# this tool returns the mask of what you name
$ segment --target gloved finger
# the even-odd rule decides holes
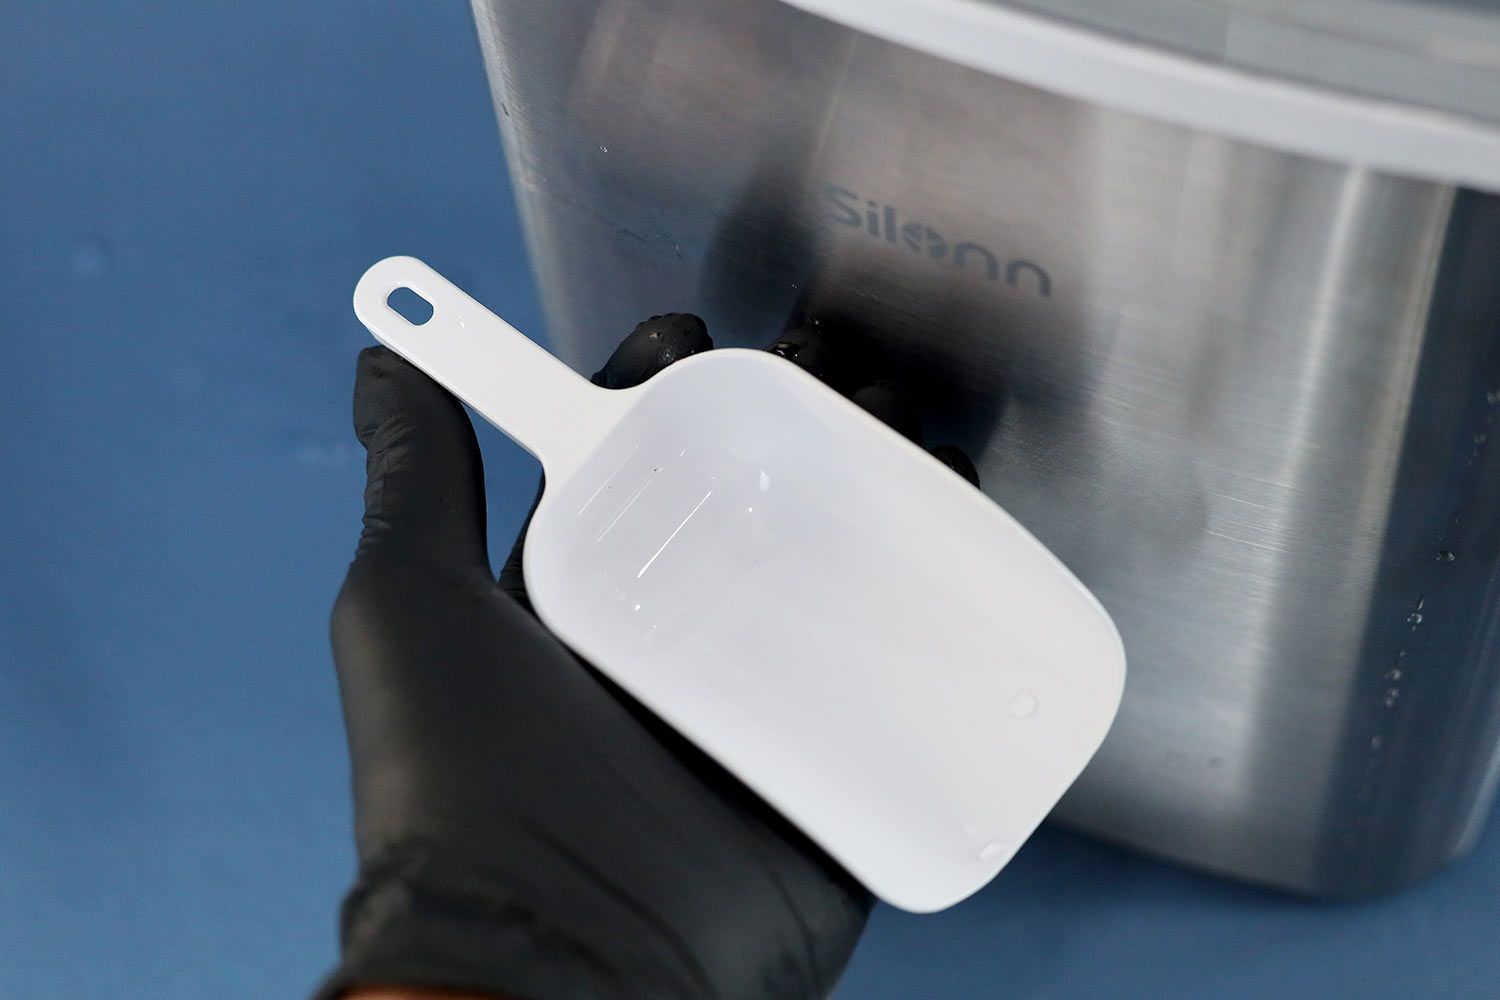
[[[359,553],[363,557],[376,550],[393,549],[420,560],[455,567],[479,566],[489,573],[486,549],[482,459],[470,420],[459,402],[427,376],[383,346],[364,349],[358,359],[353,405],[356,436],[367,451],[365,510]]]
[[[683,313],[669,313],[651,317],[639,324],[620,343],[602,368],[592,378],[594,384],[611,389],[631,388],[642,383],[676,361],[712,348],[713,344],[703,320],[693,314]]]
[[[591,379],[594,384],[609,389],[631,388],[644,382],[676,361],[713,348],[713,344],[703,320],[688,312],[655,315],[640,323],[622,340],[605,364]],[[522,568],[526,532],[545,485],[540,488],[498,577],[498,585],[530,611],[531,605],[525,587]]]
[[[930,452],[933,456],[976,488],[980,487],[979,476],[977,470],[973,462],[965,452],[956,446],[948,444],[933,447]]]
[[[799,326],[786,331],[766,349],[771,353],[793,362],[837,391],[847,394],[857,380],[853,356],[853,346],[834,329],[812,326]]]
[[[497,582],[499,587],[525,609],[529,613],[535,613],[526,589],[522,568],[522,560],[524,552],[524,544],[531,520],[545,490],[545,483],[544,479],[539,482],[533,502],[519,530],[515,541],[502,567]]]
[[[861,373],[855,362],[853,345],[833,328],[803,325],[786,330],[767,350],[796,364],[833,388],[849,394],[851,399],[919,445],[923,435],[918,409],[894,382],[878,380],[849,392],[850,383],[857,383]],[[941,445],[930,450],[933,456],[976,488],[980,485],[977,470],[965,452],[953,445]]]
[[[923,444],[923,433],[921,420],[917,409],[908,396],[893,382],[882,379],[870,383],[857,389],[849,395],[851,400],[919,446]]]

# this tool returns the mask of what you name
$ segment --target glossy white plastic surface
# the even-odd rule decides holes
[[[930,911],[955,903],[991,880],[1049,811],[1100,745],[1116,713],[1124,678],[1124,651],[1109,616],[1067,569],[1003,510],[914,445],[789,362],[761,352],[719,349],[678,362],[639,388],[615,391],[594,387],[417,260],[393,257],[371,267],[355,290],[355,311],[374,335],[459,396],[543,461],[547,488],[529,528],[523,571],[538,615],[557,635],[768,800],[880,898],[910,911]],[[388,295],[406,286],[433,304],[431,320],[414,327],[388,306]]]

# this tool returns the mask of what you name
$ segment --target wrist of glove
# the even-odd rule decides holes
[[[810,841],[744,786],[557,641],[530,611],[520,573],[519,544],[497,581],[486,555],[482,466],[472,428],[461,406],[431,380],[386,350],[373,347],[360,355],[354,402],[356,432],[367,450],[366,512],[359,548],[334,609],[332,639],[350,748],[360,873],[341,911],[342,959],[317,996],[331,1000],[358,986],[438,987],[517,1000],[572,998],[816,998],[829,993],[863,929],[871,902],[867,893]],[[677,359],[712,347],[702,322],[676,314],[644,322],[621,345],[594,381],[613,389],[638,384]],[[792,333],[772,348],[826,378],[835,354],[814,333]],[[856,387],[851,396],[880,416],[912,422],[899,396],[883,385]],[[949,448],[939,456],[972,479],[972,465]]]

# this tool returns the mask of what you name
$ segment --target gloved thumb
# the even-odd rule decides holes
[[[488,573],[482,459],[470,420],[458,401],[423,373],[383,346],[363,349],[358,358],[353,404],[355,432],[367,452],[365,502],[360,554],[391,548],[411,558],[454,567],[478,566]]]

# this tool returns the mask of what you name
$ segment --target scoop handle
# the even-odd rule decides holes
[[[420,260],[397,255],[377,262],[358,280],[353,299],[355,314],[379,341],[433,378],[540,460],[550,481],[565,480],[618,420],[634,393],[612,391],[594,386]],[[403,287],[416,293],[432,307],[432,316],[418,326],[409,321],[388,304],[390,295]]]

